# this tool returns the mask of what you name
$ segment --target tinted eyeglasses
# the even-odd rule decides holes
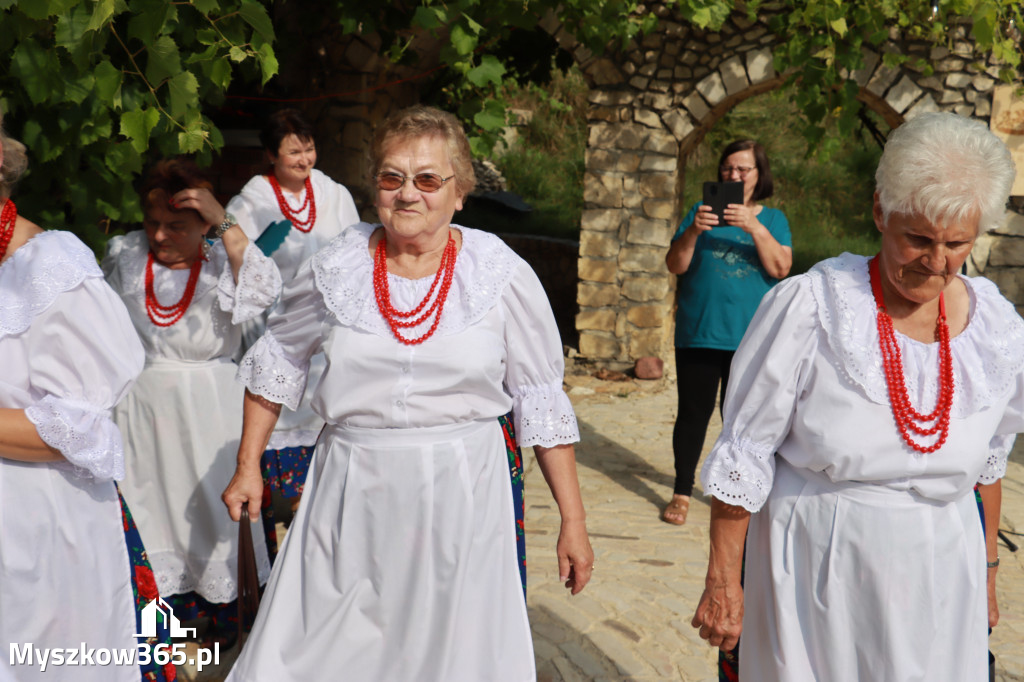
[[[755,166],[721,166],[720,171],[723,176],[730,176],[734,170],[742,177],[745,176],[757,168]]]
[[[406,180],[411,180],[415,188],[421,192],[432,193],[439,191],[447,181],[451,180],[455,175],[444,177],[435,173],[420,173],[410,177],[396,172],[384,172],[376,174],[377,186],[380,190],[390,191],[397,190],[404,186]]]

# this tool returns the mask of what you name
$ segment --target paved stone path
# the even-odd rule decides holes
[[[703,642],[689,623],[703,587],[708,545],[709,500],[698,493],[692,501],[686,526],[676,527],[659,521],[660,509],[670,496],[673,477],[671,434],[676,408],[676,387],[667,380],[614,382],[571,376],[567,378],[583,437],[577,451],[580,478],[596,560],[595,576],[583,593],[572,598],[558,582],[554,546],[559,524],[557,511],[531,453],[526,453],[526,512],[529,608],[540,682],[683,680],[689,682],[715,680],[716,652]],[[1002,545],[999,590],[1002,619],[989,640],[997,661],[997,681],[1024,680],[1024,549],[1013,554]],[[1016,449],[1003,485],[1003,530],[1024,531],[1024,448]],[[705,455],[722,428],[716,412],[705,445]],[[1013,541],[1024,546],[1024,538],[1010,535]]]
[[[716,651],[705,644],[689,623],[703,587],[708,548],[709,500],[698,493],[693,499],[686,526],[673,526],[659,521],[660,510],[670,496],[673,479],[671,433],[675,415],[676,386],[669,381],[601,381],[588,376],[569,376],[570,394],[576,408],[582,439],[577,449],[580,477],[596,559],[595,577],[583,593],[572,598],[559,582],[554,550],[559,524],[556,508],[530,449],[524,451],[526,474],[526,511],[529,613],[533,629],[539,682],[609,682],[669,680],[700,682],[715,680]],[[997,681],[1024,681],[1024,549],[1013,554],[1003,546],[999,582],[1002,619],[989,640],[997,659]],[[1024,443],[1014,453],[1004,485],[1002,529],[1024,532]],[[182,680],[222,680],[235,652],[228,652],[219,668],[198,677],[182,668]],[[721,427],[716,412],[710,427],[704,453],[709,450]],[[1023,547],[1023,537],[1009,536]]]

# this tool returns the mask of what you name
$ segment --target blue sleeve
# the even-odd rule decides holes
[[[703,203],[698,201],[689,211],[680,224],[672,238],[673,242],[682,236],[683,232],[693,223],[698,207]],[[788,225],[787,227],[787,234],[788,232]]]
[[[780,245],[792,247],[792,239],[788,220],[783,212],[777,209],[766,209],[768,224],[765,225],[768,229],[770,233]]]

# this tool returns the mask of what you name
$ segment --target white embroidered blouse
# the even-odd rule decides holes
[[[361,223],[345,231],[300,268],[294,280],[285,287],[281,303],[268,320],[268,332],[248,351],[239,368],[239,377],[253,392],[294,409],[304,392],[309,358],[322,349],[329,364],[316,390],[312,406],[328,423],[371,428],[394,428],[431,426],[494,418],[515,409],[519,444],[550,446],[578,441],[579,434],[572,406],[562,388],[564,366],[561,343],[545,293],[531,268],[495,235],[459,226],[463,239],[444,312],[435,335],[421,345],[407,346],[397,342],[378,310],[373,291],[373,264],[367,241],[377,226]],[[411,310],[426,294],[434,277],[411,281],[389,274],[392,303],[399,310]],[[430,322],[405,332],[410,338],[420,335]]]
[[[734,358],[726,401],[723,431],[702,469],[701,478],[705,491],[726,502],[757,512],[771,491],[777,456],[795,466],[826,474],[833,481],[863,481],[898,490],[912,490],[926,498],[950,502],[969,492],[976,483],[991,483],[1003,476],[1016,433],[1024,429],[1024,322],[993,284],[984,278],[965,278],[971,304],[968,327],[951,341],[955,388],[949,437],[945,445],[933,454],[916,453],[903,443],[891,413],[879,346],[874,304],[865,257],[847,254],[818,263],[810,272],[783,281],[765,296]],[[911,405],[923,412],[931,411],[937,400],[938,343],[922,344],[897,333]]]

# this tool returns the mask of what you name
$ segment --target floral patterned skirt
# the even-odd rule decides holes
[[[155,579],[139,533],[129,510],[123,498],[118,490],[125,541],[129,556],[136,615],[136,632],[142,632],[142,610],[154,599],[159,598]],[[151,662],[145,665],[140,665],[140,679],[144,682],[170,682],[177,679],[175,666],[171,663],[161,666]],[[157,636],[148,638],[138,637],[139,642],[148,644],[151,651],[159,644],[170,645],[171,641],[166,625],[161,619],[157,619]]]

